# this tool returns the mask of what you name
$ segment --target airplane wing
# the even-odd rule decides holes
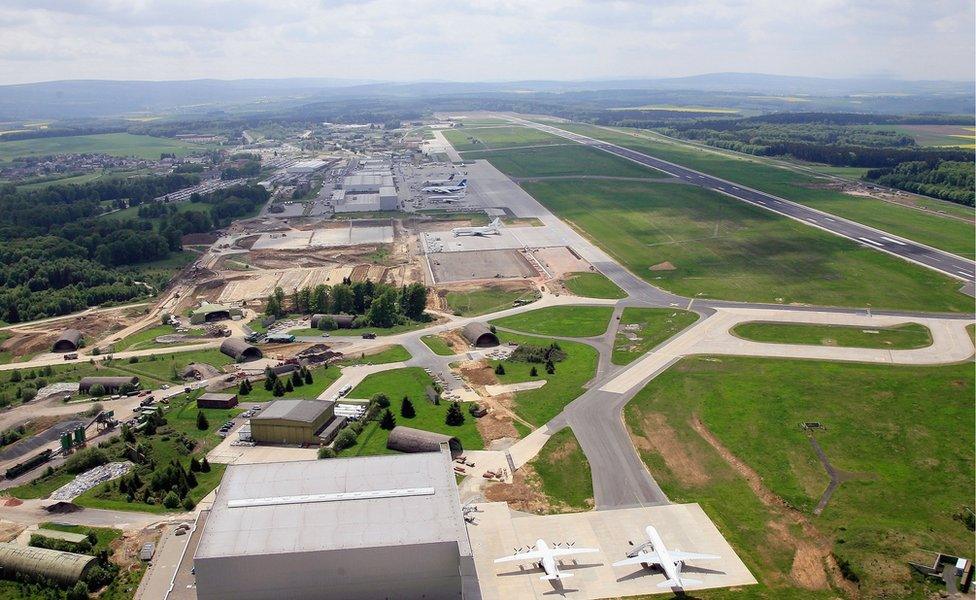
[[[641,553],[636,556],[624,559],[613,563],[612,566],[616,567],[632,565],[636,565],[644,563],[652,564],[659,564],[660,560],[658,554],[655,552],[649,552],[647,553]]]
[[[676,561],[699,560],[717,560],[721,558],[720,556],[706,554],[677,551],[671,551],[670,553],[672,558]]]
[[[531,551],[494,559],[495,563],[524,561],[529,560],[538,561],[544,559],[544,554],[537,551]]]
[[[579,554],[592,553],[599,552],[599,549],[591,548],[555,548],[548,551],[554,558]]]

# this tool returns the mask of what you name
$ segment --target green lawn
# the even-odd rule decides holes
[[[626,307],[622,313],[615,341],[611,360],[613,364],[625,365],[630,363],[692,324],[698,319],[697,313],[676,309]]]
[[[592,298],[619,299],[627,297],[625,292],[600,272],[578,272],[568,274],[563,283],[569,291],[578,296]]]
[[[431,351],[440,356],[451,356],[458,353],[441,337],[436,335],[429,335],[421,337],[421,340]]]
[[[529,464],[539,477],[543,493],[549,498],[550,512],[577,512],[592,509],[594,505],[593,500],[592,473],[589,464],[571,429],[567,427],[553,435],[545,444],[538,454]]]
[[[807,518],[861,578],[861,597],[925,598],[905,563],[922,548],[964,554],[972,550],[973,534],[955,517],[974,504],[974,373],[971,365],[914,368],[845,363],[718,357],[694,357],[685,359],[656,378],[629,403],[624,415],[645,463],[673,503],[699,502],[761,583],[747,597],[778,598],[824,597],[815,593],[798,590],[788,582],[795,548],[780,532],[791,531],[802,539],[809,539],[784,510],[760,501],[746,482],[691,426],[697,417],[735,457],[757,471],[764,485]],[[827,477],[799,423],[818,420],[827,427],[814,434],[835,467],[861,475],[842,483],[820,516],[810,515],[827,484]]]
[[[209,364],[219,369],[235,361],[215,348],[205,349],[142,357],[135,363],[129,363],[127,359],[113,359],[110,364],[114,368],[139,377],[145,377],[159,381],[177,382],[182,381],[180,374],[189,363],[202,363]]]
[[[97,541],[93,548],[93,554],[96,554],[103,550],[109,550],[111,543],[122,535],[123,531],[112,528],[94,527],[75,525],[70,525],[53,522],[47,522],[39,524],[39,528],[72,533],[78,533],[84,535],[91,533],[96,535]]]
[[[337,329],[326,331],[330,336],[337,337],[345,337],[362,336],[362,334],[370,332],[374,333],[378,336],[392,335],[416,330],[431,325],[427,322],[415,321],[409,321],[409,322],[392,326],[387,328],[379,327],[367,327],[343,329]],[[297,336],[320,336],[324,333],[323,330],[311,328],[303,328],[291,330],[287,333]]]
[[[485,152],[467,152],[463,155],[465,160],[487,159],[497,168],[509,176],[520,177],[570,176],[581,175],[650,178],[668,177],[666,174],[598,150],[580,145],[559,146],[519,149]]]
[[[26,484],[10,488],[5,492],[16,498],[23,499],[31,499],[46,498],[54,491],[70,482],[74,479],[74,475],[63,473],[57,473],[49,477],[42,477]]]
[[[548,208],[580,230],[631,271],[655,285],[685,296],[756,302],[793,303],[932,311],[969,311],[973,301],[956,291],[960,283],[934,272],[752,206],[694,186],[664,183],[587,181],[550,181],[525,184],[525,188]]]
[[[367,354],[364,356],[343,359],[340,364],[345,365],[374,364],[373,365],[394,363],[410,360],[412,356],[407,349],[402,346],[397,344],[388,347],[381,351],[374,354]]]
[[[333,366],[312,369],[313,383],[294,388],[293,392],[286,392],[282,397],[275,397],[271,391],[264,388],[264,380],[252,382],[254,387],[251,392],[244,396],[240,396],[239,400],[243,402],[265,402],[282,398],[292,398],[315,399],[341,376],[340,368]],[[223,391],[236,393],[239,385],[235,384]]]
[[[391,401],[391,409],[397,419],[397,424],[424,430],[456,436],[466,450],[478,450],[483,448],[483,441],[477,429],[474,417],[469,414],[464,406],[465,423],[458,427],[446,425],[444,421],[449,402],[443,400],[437,407],[427,400],[426,389],[435,382],[419,367],[407,367],[369,375],[347,395],[351,398],[368,399],[379,393],[387,394]],[[388,431],[377,428],[370,430],[370,424],[359,437],[362,442],[342,453],[356,455],[367,452],[358,446],[385,449]],[[399,412],[401,401],[404,396],[410,397],[417,415],[411,419],[402,418]]]
[[[924,326],[913,323],[887,328],[872,328],[791,323],[750,322],[737,325],[730,331],[735,335],[752,341],[791,344],[806,344],[828,346],[894,349],[910,349],[927,347],[932,344],[931,332]]]
[[[566,143],[564,139],[535,129],[518,126],[506,126],[502,127],[466,127],[458,129],[445,130],[444,135],[457,151],[482,150],[530,145],[553,144]]]
[[[173,139],[125,133],[109,133],[88,135],[28,139],[24,140],[0,141],[0,160],[10,160],[16,158],[31,156],[41,156],[62,153],[101,153],[116,156],[131,156],[149,159],[159,159],[161,153],[171,153],[182,156],[204,149],[204,146],[183,142]]]
[[[10,381],[14,376],[15,371],[5,371],[0,374],[0,398],[5,398],[17,405],[20,401],[16,394],[19,387],[22,391],[35,389],[45,383],[66,382],[76,382],[86,376],[129,376],[133,373],[121,367],[130,365],[120,360],[112,361],[109,367],[100,361],[95,364],[79,360],[70,363],[48,367],[32,368],[25,368],[17,370],[22,378],[20,382]],[[144,388],[151,388],[161,384],[163,380],[151,377],[145,377],[141,383]]]
[[[205,333],[203,329],[195,330],[190,330],[189,336],[200,338],[195,340],[190,340],[166,344],[162,344],[155,342],[155,338],[164,335],[170,335],[176,333],[174,328],[170,325],[158,325],[151,328],[140,331],[126,337],[113,345],[113,350],[117,352],[129,350],[139,350],[171,346],[175,346],[212,341],[202,337]]]
[[[513,315],[491,321],[494,325],[533,334],[573,337],[586,337],[599,336],[606,332],[613,310],[611,306],[552,306]]]
[[[972,223],[973,209],[935,200],[925,204],[951,214],[964,214],[971,222],[954,219],[875,199],[853,196],[824,188],[823,181],[815,177],[765,163],[759,159],[706,150],[643,132],[639,137],[634,135],[634,130],[623,129],[612,131],[591,126],[574,124],[553,124],[561,128],[608,141],[778,196],[972,259],[976,240]]]
[[[103,214],[98,218],[109,220],[118,220],[135,219],[158,224],[163,221],[165,217],[143,218],[138,215],[139,206],[135,206]],[[200,212],[212,212],[213,205],[204,203],[182,202],[168,205],[175,208],[177,213]]]
[[[598,352],[591,346],[576,342],[558,341],[543,337],[538,337],[499,332],[499,336],[503,343],[511,342],[541,346],[547,346],[555,341],[566,354],[566,358],[562,361],[555,363],[555,374],[546,374],[544,365],[510,361],[490,361],[491,366],[495,367],[500,363],[504,364],[505,374],[496,376],[500,384],[507,384],[544,379],[547,384],[537,389],[520,391],[516,393],[513,409],[522,418],[536,426],[541,426],[560,413],[566,405],[584,392],[583,386],[595,376],[598,363]],[[534,365],[538,374],[535,378],[530,373]]]
[[[444,298],[451,311],[457,316],[477,316],[511,308],[515,300],[534,301],[539,297],[538,291],[519,288],[514,289],[504,286],[489,285],[465,291],[448,291]]]

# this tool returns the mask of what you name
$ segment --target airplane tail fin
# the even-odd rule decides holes
[[[501,229],[500,228],[502,224],[501,221],[499,217],[496,217],[488,226],[495,230]]]
[[[462,188],[468,187],[467,186],[467,178],[462,178],[458,185],[458,186]]]
[[[540,577],[540,580],[546,580],[551,581],[564,579],[574,576],[570,573],[558,573],[551,575],[545,575]]]
[[[674,579],[669,579],[663,582],[657,584],[657,587],[662,588],[671,588],[675,587],[682,588],[688,585],[701,585],[703,582],[699,580],[684,578],[678,578]]]

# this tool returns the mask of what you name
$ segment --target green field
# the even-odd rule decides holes
[[[533,145],[566,143],[566,140],[554,135],[530,128],[518,126],[510,126],[498,127],[492,126],[490,127],[466,127],[457,129],[445,130],[444,135],[457,151],[488,150],[495,148],[502,148]]]
[[[440,356],[451,356],[457,353],[444,339],[436,335],[426,335],[421,338],[421,340],[431,351]]]
[[[758,302],[797,303],[931,311],[967,311],[972,309],[972,300],[957,292],[958,282],[923,268],[716,193],[692,186],[628,181],[542,181],[524,185],[534,197],[595,242],[629,270],[653,284],[684,296]]]
[[[825,597],[815,592],[798,590],[789,577],[796,545],[789,538],[816,542],[807,529],[793,522],[800,514],[839,558],[848,561],[861,580],[860,597],[927,598],[909,572],[907,560],[920,557],[919,548],[965,554],[972,550],[973,535],[957,517],[974,504],[974,373],[971,365],[917,368],[811,361],[698,357],[685,359],[655,379],[628,404],[624,415],[644,461],[672,502],[699,502],[761,583],[745,597],[778,598]],[[811,514],[827,484],[827,476],[799,422],[818,420],[827,428],[813,433],[834,467],[856,474],[840,485],[821,515]],[[761,501],[744,478],[692,427],[698,418],[729,452],[757,472],[763,485],[793,508]]]
[[[966,217],[971,221],[949,218],[880,200],[853,196],[823,188],[823,182],[815,177],[772,166],[759,159],[699,148],[649,133],[635,134],[633,130],[609,130],[586,125],[553,123],[558,127],[607,141],[772,194],[833,214],[969,258],[975,256],[976,238],[972,223],[973,209],[935,200],[928,204],[953,215]]]
[[[191,330],[187,335],[198,338],[193,340],[188,340],[174,343],[162,344],[155,342],[155,338],[164,335],[176,334],[175,329],[170,325],[159,325],[154,327],[137,332],[124,338],[113,345],[113,351],[118,352],[127,350],[130,351],[154,348],[185,345],[213,341],[212,338],[204,338],[205,331],[201,329],[195,330]]]
[[[694,312],[675,309],[626,307],[622,313],[615,339],[611,362],[618,365],[626,365],[638,358],[692,324],[699,318]]]
[[[804,344],[828,346],[895,349],[911,349],[927,347],[932,343],[931,333],[926,327],[913,323],[887,328],[872,328],[791,323],[750,322],[737,325],[730,331],[736,336],[753,341],[789,344]]]
[[[131,363],[126,359],[115,359],[110,362],[111,367],[129,374],[158,381],[181,382],[180,372],[191,363],[202,363],[209,364],[219,369],[234,362],[230,357],[213,348],[144,357],[140,357],[136,363]]]
[[[131,207],[102,214],[98,218],[109,220],[117,220],[136,219],[157,224],[163,221],[165,217],[143,218],[138,215],[139,206]],[[192,202],[181,202],[168,205],[174,207],[177,213],[198,212],[210,212],[214,206],[200,202],[196,203]]]
[[[172,139],[125,133],[109,133],[103,134],[28,139],[24,140],[0,141],[0,161],[8,161],[16,158],[32,156],[42,156],[63,153],[99,153],[117,156],[129,156],[148,159],[159,159],[161,153],[170,153],[183,156],[206,147]]]
[[[386,371],[369,375],[347,395],[351,398],[368,399],[379,393],[387,394],[391,401],[391,409],[397,419],[397,424],[424,430],[451,435],[458,438],[465,449],[478,450],[483,448],[483,442],[474,420],[464,407],[465,423],[458,427],[446,425],[444,421],[449,402],[443,401],[435,407],[427,398],[425,390],[435,382],[419,367],[410,367]],[[375,448],[385,448],[388,432],[377,427],[371,430],[369,425],[359,436],[363,443],[343,451],[343,454],[357,455],[366,452],[359,445]],[[402,418],[399,413],[401,401],[404,396],[410,397],[417,415],[411,419]]]
[[[953,125],[929,125],[867,125],[863,127],[878,130],[892,130],[911,137],[921,146],[957,146],[967,148],[976,148],[976,130],[973,126]]]
[[[487,159],[497,168],[509,176],[522,178],[533,177],[574,176],[582,175],[645,178],[655,178],[668,177],[663,173],[592,148],[579,145],[532,148],[487,152],[467,152],[464,156],[465,160]]]
[[[367,354],[354,358],[345,358],[339,363],[344,366],[351,365],[370,364],[372,365],[385,364],[410,360],[411,356],[408,350],[399,344],[387,347],[379,352],[372,354]]]
[[[444,297],[449,309],[457,316],[475,316],[512,308],[513,302],[520,299],[524,301],[535,301],[539,296],[538,291],[519,288],[512,289],[506,286],[488,285],[464,291],[448,291]]]
[[[572,293],[578,296],[591,298],[620,299],[627,297],[626,293],[614,283],[601,273],[597,272],[577,272],[569,273],[564,281],[565,287]]]
[[[522,418],[536,426],[541,426],[560,413],[566,405],[584,392],[583,386],[595,376],[599,357],[597,351],[591,346],[577,342],[558,341],[543,337],[529,336],[500,332],[499,337],[503,343],[514,342],[518,344],[529,344],[537,346],[547,346],[555,341],[566,354],[566,359],[555,363],[555,374],[547,374],[543,365],[525,362],[503,361],[491,360],[490,365],[494,368],[500,363],[504,364],[505,374],[496,376],[500,384],[507,384],[544,379],[547,384],[537,389],[520,391],[516,393],[513,409]],[[530,373],[533,366],[537,369],[537,376],[533,377]]]
[[[306,328],[290,330],[288,333],[298,336],[322,336],[323,333],[327,333],[331,336],[340,337],[358,337],[365,333],[374,333],[378,336],[392,335],[411,331],[429,326],[428,322],[410,321],[409,322],[395,325],[387,328],[379,327],[366,327],[330,330],[326,332],[320,329]]]
[[[554,434],[545,444],[538,454],[529,464],[538,476],[542,492],[547,496],[551,513],[578,512],[592,509],[594,505],[591,468],[571,429],[567,427]]]
[[[611,306],[551,306],[493,320],[491,323],[497,326],[512,329],[520,332],[543,335],[574,337],[588,337],[599,336],[606,332],[613,310]]]
[[[264,389],[264,380],[258,381],[252,381],[253,387],[250,393],[239,397],[240,402],[266,402],[279,399],[315,399],[341,376],[340,368],[326,366],[310,370],[313,377],[313,383],[294,387],[293,392],[285,392],[283,396],[275,397],[272,391]],[[235,384],[221,391],[229,393],[237,393],[239,385]],[[290,377],[289,373],[287,376],[282,376],[284,385],[284,377]]]

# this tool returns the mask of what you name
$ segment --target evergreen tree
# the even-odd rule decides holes
[[[206,473],[210,472],[211,468],[207,459],[204,457],[201,462],[201,472]]]
[[[191,458],[189,468],[190,472],[200,472],[200,463],[195,456]]]
[[[412,402],[409,398],[405,396],[402,400],[401,404],[400,415],[405,418],[411,419],[415,417],[416,413]]]
[[[306,369],[305,368],[304,377],[304,384],[309,385],[313,383],[313,377],[310,370]]]
[[[304,380],[299,370],[297,370],[292,372],[291,379],[291,384],[295,387],[299,387],[304,385]]]
[[[250,393],[252,389],[252,385],[250,382],[250,380],[245,378],[240,384],[238,390],[238,394],[242,396],[246,396]]]
[[[463,424],[465,420],[465,418],[460,406],[459,402],[455,401],[450,404],[447,411],[445,419],[445,423],[450,426],[459,426]]]
[[[277,379],[274,383],[272,391],[273,396],[278,397],[282,397],[285,393],[285,388],[282,383],[280,379]]]
[[[536,377],[538,374],[537,368],[534,366],[532,366],[529,373],[531,377]]]
[[[494,371],[496,375],[505,375],[506,372],[503,364],[499,363],[495,368]]]
[[[196,422],[197,429],[205,431],[209,428],[209,424],[208,420],[205,415],[202,411],[198,411]]]
[[[551,374],[550,375],[555,373],[555,366],[552,360],[548,360],[546,363],[545,367],[547,374]]]
[[[284,390],[287,394],[294,391],[294,387],[291,379],[288,379],[285,385]]]
[[[392,430],[396,424],[396,420],[392,412],[388,409],[386,409],[381,418],[380,423],[380,428],[387,430]]]

